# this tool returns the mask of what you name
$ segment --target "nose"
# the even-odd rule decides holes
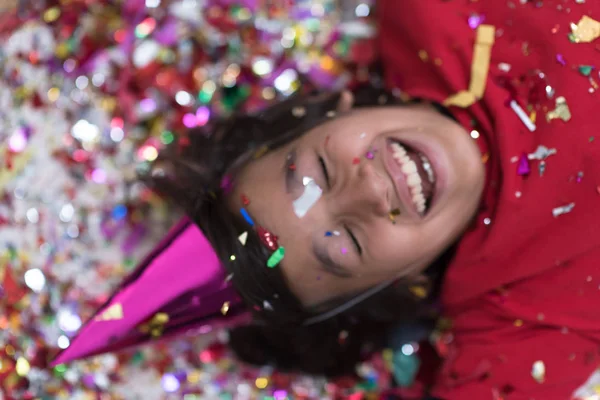
[[[361,162],[357,170],[350,178],[344,188],[338,195],[336,201],[336,207],[341,213],[363,214],[367,214],[379,216],[387,216],[390,210],[389,199],[389,186],[382,175],[377,171],[372,163],[368,162]]]

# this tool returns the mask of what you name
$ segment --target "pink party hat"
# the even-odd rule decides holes
[[[226,272],[209,242],[198,227],[184,217],[165,238],[120,286],[111,297],[81,329],[68,348],[62,351],[51,364],[55,365],[106,352],[111,352],[180,334],[205,334],[216,328],[229,327],[250,322],[250,314],[230,282],[226,281]]]

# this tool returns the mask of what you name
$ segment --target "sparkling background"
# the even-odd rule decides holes
[[[237,362],[226,349],[226,334],[176,340],[118,354],[111,354],[48,369],[48,362],[70,339],[123,278],[157,242],[179,215],[135,180],[136,171],[147,167],[162,147],[176,140],[185,141],[187,128],[205,124],[214,115],[226,115],[236,108],[252,112],[297,91],[299,72],[321,87],[338,89],[353,80],[368,77],[366,66],[373,61],[373,1],[285,0],[268,1],[250,0],[147,0],[101,1],[64,0],[60,1],[10,1],[0,3],[0,259],[0,399],[92,399],[309,398],[372,394],[391,382],[384,353],[358,369],[363,380],[348,379],[327,383],[323,379],[286,375],[270,368],[252,369]]]

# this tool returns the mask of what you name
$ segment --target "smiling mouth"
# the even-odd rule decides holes
[[[426,155],[394,139],[390,145],[392,152],[393,159],[400,168],[404,177],[410,193],[412,202],[418,214],[424,216],[430,208],[431,202],[435,192],[436,186],[436,176],[432,164]]]

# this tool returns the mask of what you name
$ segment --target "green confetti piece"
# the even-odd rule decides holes
[[[593,69],[593,67],[588,65],[580,65],[578,68],[580,73],[584,76],[590,76],[591,73]]]
[[[279,264],[284,257],[285,253],[285,251],[284,247],[280,246],[269,258],[267,261],[267,265],[269,268],[273,268]]]

